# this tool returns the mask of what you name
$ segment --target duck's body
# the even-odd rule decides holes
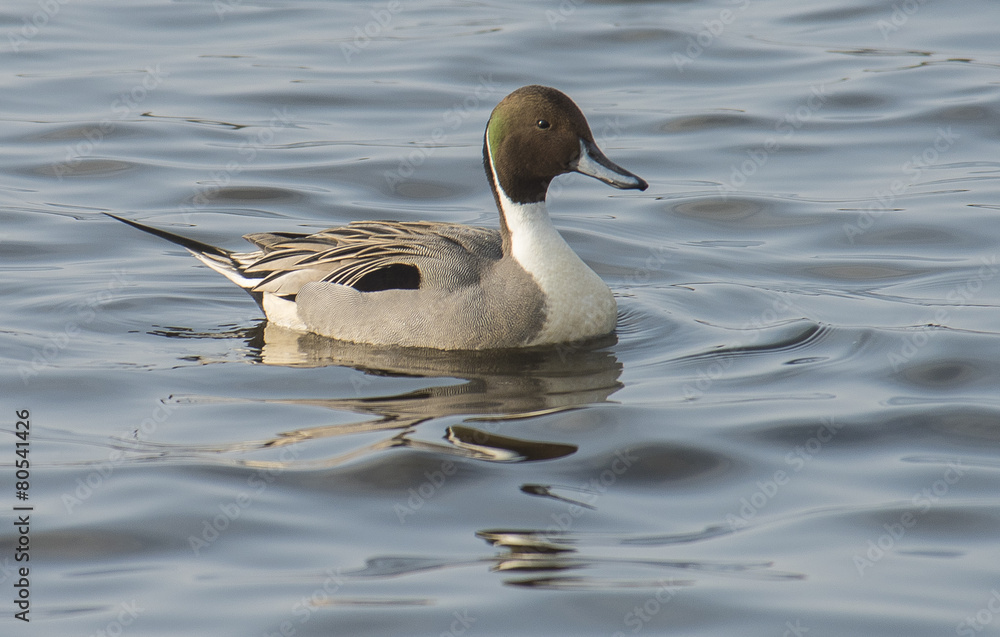
[[[310,235],[285,233],[246,235],[260,250],[250,253],[235,253],[119,218],[130,225],[180,244],[206,264],[247,290],[261,305],[269,321],[286,327],[352,342],[447,349],[515,348],[574,341],[608,334],[614,329],[617,307],[610,289],[570,248],[552,225],[543,200],[551,178],[568,171],[584,172],[619,188],[646,189],[646,182],[610,162],[595,146],[586,120],[570,99],[554,89],[530,85],[512,93],[494,109],[484,141],[484,163],[502,219],[499,230],[444,223],[372,221],[358,222]]]

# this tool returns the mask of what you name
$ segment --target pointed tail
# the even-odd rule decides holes
[[[144,225],[137,222],[108,213],[103,213],[108,216],[142,231],[167,240],[184,248],[206,265],[248,291],[260,282],[260,278],[247,278],[241,271],[237,262],[232,258],[233,252],[160,229]]]

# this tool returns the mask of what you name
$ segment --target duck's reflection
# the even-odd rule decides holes
[[[678,545],[702,543],[731,534],[733,529],[713,526],[689,533],[629,536],[617,533],[584,533],[580,532],[502,529],[479,530],[475,535],[497,550],[494,554],[468,559],[441,557],[384,556],[369,558],[361,568],[343,572],[344,577],[376,580],[445,569],[488,566],[491,571],[504,574],[504,584],[520,587],[554,590],[672,589],[693,586],[702,580],[751,579],[762,581],[795,581],[804,579],[803,573],[775,569],[772,562],[748,560],[710,560],[668,559],[652,550]]]
[[[712,526],[690,533],[637,536],[629,537],[614,533],[579,533],[570,531],[494,529],[477,531],[477,536],[499,550],[493,561],[492,570],[517,576],[504,580],[507,585],[553,589],[592,589],[690,586],[703,576],[750,578],[765,581],[800,580],[803,574],[774,569],[771,562],[738,560],[734,561],[677,560],[649,557],[649,548],[709,541],[734,531],[720,526]],[[618,576],[603,576],[600,571],[618,572]],[[588,571],[587,575],[570,573],[581,570]]]
[[[311,469],[335,466],[388,448],[409,447],[499,463],[551,459],[575,453],[577,446],[511,437],[498,433],[497,422],[546,414],[604,402],[623,385],[618,379],[623,367],[608,347],[616,343],[615,337],[548,348],[478,352],[454,352],[409,348],[383,348],[347,343],[284,329],[265,323],[248,336],[251,356],[263,364],[295,367],[346,366],[377,376],[403,376],[429,379],[427,387],[401,394],[368,397],[266,398],[254,399],[262,403],[317,406],[371,416],[362,421],[282,431],[269,440],[248,441],[226,446],[216,446],[210,451],[242,453],[296,445],[317,439],[384,431],[392,435],[336,456],[307,460],[297,457],[272,460],[239,459],[236,463],[252,467]],[[411,439],[416,426],[432,418],[466,416],[463,424],[450,426],[440,442]],[[172,399],[184,403],[217,402],[213,397],[185,396]]]

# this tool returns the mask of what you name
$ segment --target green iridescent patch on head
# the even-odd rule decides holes
[[[499,110],[501,109],[496,109],[491,118],[488,125],[487,132],[488,141],[492,155],[493,149],[498,147],[500,139],[503,137],[506,131],[506,122]]]

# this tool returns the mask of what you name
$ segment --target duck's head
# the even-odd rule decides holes
[[[506,96],[493,110],[486,131],[484,143],[484,161],[488,177],[500,204],[498,189],[512,201],[520,204],[544,201],[549,182],[556,176],[569,172],[577,172],[591,176],[617,188],[645,190],[648,186],[646,181],[609,160],[597,146],[585,116],[570,98],[556,89],[537,85],[530,85],[518,89]]]

